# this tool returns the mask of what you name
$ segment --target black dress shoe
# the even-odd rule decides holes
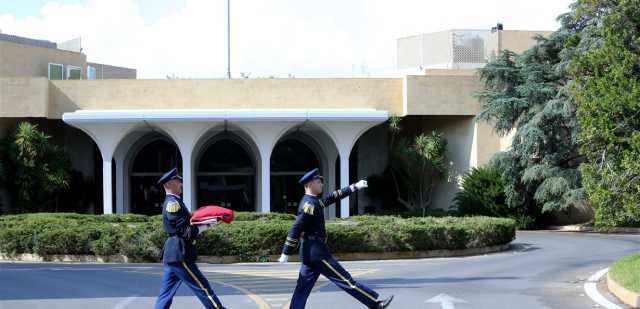
[[[382,309],[387,308],[392,301],[393,299],[393,295],[386,299],[379,301],[378,300],[377,307],[378,309]]]

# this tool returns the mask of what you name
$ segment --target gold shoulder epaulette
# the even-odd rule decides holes
[[[303,212],[310,215],[313,215],[314,213],[315,206],[310,203],[306,202],[305,203],[303,206]]]
[[[173,213],[179,211],[181,206],[180,205],[178,202],[174,201],[172,202],[167,203],[166,210],[168,212]]]

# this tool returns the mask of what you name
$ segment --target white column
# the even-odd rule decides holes
[[[469,162],[469,166],[470,168],[474,167],[478,167],[478,146],[479,148],[478,142],[479,136],[478,138],[479,128],[478,129],[479,124],[476,121],[472,120],[473,131],[472,136],[472,141]]]
[[[86,132],[94,141],[100,150],[103,160],[103,214],[112,214],[113,204],[112,194],[113,190],[111,169],[112,171],[112,161],[116,148],[121,140],[136,126],[136,122],[101,123],[86,123],[82,122],[76,123],[72,120],[64,120],[65,122]]]
[[[271,150],[265,150],[261,152],[261,161],[260,184],[260,207],[259,211],[265,213],[269,213],[270,211],[270,160]]]
[[[275,123],[254,122],[250,123],[244,123],[240,126],[253,138],[260,153],[261,162],[259,180],[258,186],[260,194],[259,201],[260,206],[258,210],[266,213],[271,211],[270,206],[270,163],[272,150],[280,136],[282,135],[291,124],[284,122]]]
[[[126,177],[125,172],[124,155],[118,153],[114,156],[116,167],[116,213],[125,213],[126,209],[125,204],[125,198],[128,196],[125,191],[126,186],[125,177]]]
[[[111,214],[113,205],[112,196],[112,161],[110,156],[103,158],[103,214]]]
[[[197,143],[205,132],[215,124],[214,122],[149,122],[166,132],[176,144],[181,154],[182,160],[183,194],[183,200],[189,209],[193,211],[197,209],[196,189],[194,185],[198,182],[195,177],[193,159],[193,154]]]
[[[329,121],[321,123],[321,125],[330,135],[334,140],[339,152],[340,160],[340,187],[344,187],[349,185],[349,158],[352,149],[359,137],[368,129],[381,122],[382,121],[349,122],[344,122]],[[349,204],[349,199],[346,198],[341,201],[341,210],[340,214],[342,218],[350,217]]]
[[[327,168],[328,170],[326,175],[325,173],[325,191],[328,192],[333,191],[336,187],[335,182],[336,174],[335,172],[337,155],[331,154],[328,157]],[[335,204],[328,207],[325,211],[325,217],[331,219],[335,218],[337,216],[336,211],[337,208]]]
[[[349,159],[350,151],[345,149],[340,151],[340,189],[350,185],[349,180]],[[342,199],[340,203],[341,207],[340,216],[342,218],[346,218],[350,216],[350,208],[349,197],[345,197],[347,198]]]
[[[181,150],[182,158],[182,166],[183,188],[183,200],[187,205],[191,212],[197,209],[196,201],[194,192],[195,190],[194,184],[197,181],[194,181],[194,177],[192,159],[192,148],[189,148]]]

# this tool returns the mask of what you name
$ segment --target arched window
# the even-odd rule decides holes
[[[179,151],[176,145],[165,139],[158,139],[147,144],[140,149],[135,156],[131,169],[130,179],[131,207],[131,212],[140,214],[153,215],[162,213],[162,206],[165,196],[164,189],[156,185],[159,178],[165,173],[174,167],[182,168],[182,159]]]
[[[301,141],[297,139],[284,139],[275,145],[271,158],[271,211],[278,212],[295,213],[299,202],[304,193],[304,190],[298,181],[305,172],[320,167],[318,158],[311,148]]]
[[[217,205],[229,208],[238,211],[255,211],[255,177],[256,171],[254,161],[247,150],[238,142],[232,138],[222,138],[209,145],[203,153],[199,160],[197,175],[197,194],[199,206],[212,205]]]

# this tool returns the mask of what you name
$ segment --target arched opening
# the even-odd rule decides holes
[[[197,168],[197,198],[199,206],[210,205],[218,205],[238,211],[255,211],[255,198],[256,168],[255,162],[247,147],[240,139],[229,133],[221,133],[209,142],[198,161]]]
[[[271,175],[270,179],[271,183],[271,212],[296,213],[298,204],[304,193],[304,189],[297,182],[305,172],[317,167],[321,169],[319,157],[314,152],[307,144],[300,139],[291,137],[284,137],[274,148],[271,157]]]
[[[164,137],[159,137],[142,146],[133,157],[130,174],[130,183],[131,212],[139,214],[154,215],[162,213],[162,206],[165,196],[164,190],[156,185],[158,178],[175,166],[181,169],[182,165],[182,159],[179,150],[177,146]]]

